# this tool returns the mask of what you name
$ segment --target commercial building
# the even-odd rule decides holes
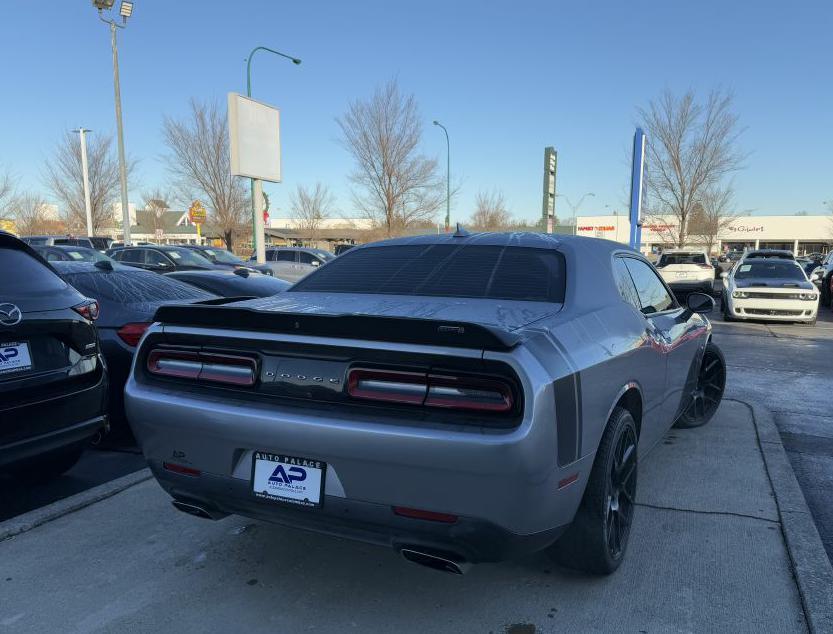
[[[798,255],[817,252],[825,253],[833,249],[833,214],[800,216],[792,215],[752,216],[738,216],[718,232],[711,241],[711,252],[715,254],[732,250],[742,250],[748,248],[764,248],[787,249]],[[626,215],[577,216],[576,235],[596,237],[628,243],[631,223]],[[643,221],[640,250],[646,254],[675,246],[672,236],[676,235],[677,221],[667,217],[650,217]],[[687,247],[707,248],[709,237],[692,235],[687,241]]]

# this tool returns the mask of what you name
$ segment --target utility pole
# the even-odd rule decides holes
[[[450,144],[448,132],[445,126],[435,119],[432,124],[439,127],[444,131],[447,145],[447,187],[446,208],[445,229],[446,233],[450,231]]]
[[[82,170],[84,196],[85,200],[86,223],[87,227],[87,235],[90,237],[94,235],[90,194],[89,181],[87,152],[86,137],[86,133],[92,131],[81,127],[77,131],[80,135]]]

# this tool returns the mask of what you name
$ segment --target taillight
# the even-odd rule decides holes
[[[99,315],[99,305],[97,301],[93,299],[87,299],[87,300],[73,307],[76,312],[89,321],[95,321]]]
[[[129,346],[133,347],[137,346],[143,334],[150,325],[150,323],[128,323],[121,327],[117,332],[118,336]]]
[[[513,387],[506,381],[492,378],[430,374],[426,373],[355,368],[348,373],[347,390],[350,396],[358,399],[399,403],[441,408],[502,413],[511,411],[514,404]]]
[[[159,348],[151,351],[148,356],[146,365],[148,372],[155,375],[243,386],[249,386],[255,383],[257,365],[255,359],[241,356],[213,353]]]
[[[395,514],[404,517],[446,523],[454,523],[458,521],[458,516],[453,514],[441,513],[406,507],[394,506],[393,510]]]
[[[713,265],[709,264],[699,264],[698,266],[703,269],[707,269],[712,270],[714,269]]]

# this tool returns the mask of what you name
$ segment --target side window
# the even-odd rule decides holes
[[[125,250],[119,251],[115,254],[118,255],[118,260],[123,262],[142,263],[143,261],[143,249],[131,249],[129,250]]]
[[[296,262],[296,252],[287,250],[278,250],[276,254],[276,261],[289,262]]]
[[[614,280],[618,290],[624,301],[628,302],[636,309],[641,311],[642,307],[633,281],[624,261],[621,257],[614,258],[613,267]]]
[[[624,261],[636,288],[640,303],[642,312],[647,315],[666,310],[674,305],[674,300],[668,292],[655,271],[649,264],[634,258],[625,258]]]
[[[170,265],[170,261],[167,257],[160,253],[156,251],[152,250],[145,250],[145,264],[152,265],[162,265],[166,264]]]
[[[310,253],[301,251],[299,254],[299,259],[301,264],[312,265],[313,261],[317,261],[320,265],[321,262],[317,257]]]
[[[277,250],[271,249],[273,250],[268,250],[266,253],[266,261],[276,261],[277,259]],[[256,261],[256,255],[253,255],[251,259]]]

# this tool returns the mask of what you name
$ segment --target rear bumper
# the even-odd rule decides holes
[[[702,292],[710,294],[713,292],[713,284],[714,280],[712,276],[707,280],[688,280],[684,281],[666,280],[666,281],[671,289],[676,292]]]
[[[94,437],[97,432],[107,429],[107,416],[101,415],[96,417],[37,436],[28,438],[0,446],[0,467],[5,467],[40,455],[84,442]]]
[[[205,474],[195,477],[174,474],[164,470],[159,461],[151,461],[150,466],[159,483],[175,500],[198,506],[213,515],[237,514],[293,528],[392,548],[397,551],[408,548],[439,554],[451,555],[453,559],[473,563],[494,562],[538,551],[548,546],[558,538],[566,527],[559,527],[529,535],[518,535],[482,519],[462,517],[452,524],[402,517],[395,514],[390,506],[326,495],[320,508],[310,509],[264,501],[253,496],[248,481]]]

